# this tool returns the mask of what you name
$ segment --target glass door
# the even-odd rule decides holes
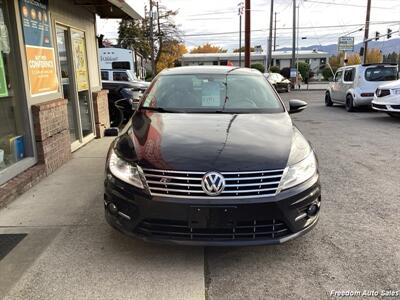
[[[83,137],[86,137],[93,133],[92,109],[91,106],[91,96],[89,88],[89,80],[86,47],[86,43],[84,33],[76,30],[71,30],[72,36],[72,45],[73,49],[75,70],[76,86],[78,97],[78,103],[80,115],[80,119],[82,132]]]
[[[62,89],[64,99],[68,100],[67,104],[70,135],[71,144],[77,141],[79,142],[80,137],[77,122],[77,113],[75,108],[74,85],[74,79],[72,75],[73,73],[72,64],[71,49],[69,41],[69,36],[68,29],[63,27],[57,26],[56,28],[58,56],[60,68]]]
[[[70,129],[71,147],[73,151],[90,139],[94,137],[94,133],[92,113],[92,102],[89,83],[89,79],[85,36],[83,32],[63,26],[56,25],[58,57],[62,81],[63,94],[64,98],[68,100],[68,116]]]

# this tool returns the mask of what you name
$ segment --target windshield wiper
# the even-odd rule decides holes
[[[167,113],[177,113],[180,111],[176,111],[163,108],[159,107],[141,107],[140,109],[152,111]]]

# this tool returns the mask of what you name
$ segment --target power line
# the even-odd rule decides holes
[[[328,5],[346,6],[353,7],[366,8],[366,6],[362,5],[353,4],[343,3],[329,2],[325,2],[310,0],[304,0],[305,2],[312,3]],[[375,6],[371,8],[378,9],[388,9],[392,10],[394,8],[384,7]]]

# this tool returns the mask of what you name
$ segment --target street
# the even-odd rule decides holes
[[[399,274],[400,266],[400,171],[400,120],[365,109],[354,113],[348,113],[340,106],[324,107],[324,91],[301,91],[281,94],[284,100],[299,99],[309,102],[309,107],[303,112],[293,116],[293,121],[313,145],[319,158],[322,189],[322,203],[320,220],[316,228],[304,236],[282,245],[234,248],[204,248],[169,246],[146,243],[126,237],[105,223],[103,209],[103,183],[105,158],[110,139],[96,140],[73,154],[73,159],[9,205],[0,211],[0,234],[12,234],[23,233],[28,235],[0,261],[0,299],[223,299],[327,299],[336,291],[400,290]]]

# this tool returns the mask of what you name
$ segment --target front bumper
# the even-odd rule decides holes
[[[272,244],[284,243],[310,231],[318,223],[321,193],[318,175],[303,184],[288,190],[284,191],[273,197],[251,199],[206,201],[199,199],[181,199],[158,197],[152,197],[148,194],[124,183],[109,174],[105,182],[105,192],[104,196],[105,214],[108,223],[125,234],[148,241],[185,245],[208,246],[238,246]],[[317,204],[318,212],[313,216],[307,216],[307,208],[312,204]],[[108,207],[112,202],[118,208],[118,212],[110,213]]]
[[[398,98],[396,99],[394,99],[398,101],[394,101],[394,100],[389,98],[390,99],[374,99],[372,102],[372,108],[375,110],[385,112],[400,113],[400,102]]]

